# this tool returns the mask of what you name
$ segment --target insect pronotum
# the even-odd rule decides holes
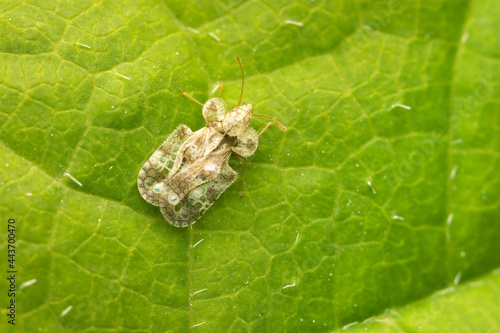
[[[138,174],[138,189],[143,198],[150,203],[159,207],[166,220],[171,224],[177,227],[186,227],[196,222],[228,187],[235,181],[239,174],[228,165],[229,156],[234,152],[243,157],[250,157],[257,149],[259,136],[272,124],[277,124],[283,131],[287,128],[271,117],[253,114],[252,104],[241,104],[244,84],[244,74],[240,59],[236,57],[242,73],[242,86],[238,105],[226,113],[226,103],[218,97],[210,99],[203,105],[180,89],[183,94],[203,107],[203,113],[207,126],[193,133],[190,128],[183,124],[179,125],[145,163]],[[262,117],[272,120],[258,133],[249,126],[252,116]],[[245,159],[241,159],[243,163],[242,171],[243,173]]]

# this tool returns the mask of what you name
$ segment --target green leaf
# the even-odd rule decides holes
[[[351,332],[458,332],[474,331],[483,332],[493,332],[499,329],[497,316],[500,310],[500,305],[497,299],[498,289],[500,285],[500,271],[494,271],[494,275],[456,287],[455,286],[445,289],[415,303],[405,306],[397,311],[392,309],[380,316],[368,318],[362,324],[352,323],[345,326],[344,330]]]
[[[0,3],[0,213],[4,229],[0,241],[4,257],[0,290],[9,291],[7,252],[9,219],[15,219],[16,327],[7,323],[9,297],[2,297],[1,332],[38,332],[293,331],[376,330],[417,331],[421,322],[424,331],[470,331],[499,330],[498,298],[484,296],[497,291],[500,281],[493,273],[500,265],[500,104],[497,97],[500,79],[499,3],[494,1],[441,0],[436,2],[387,0],[333,1],[150,1],[119,2],[9,1]],[[242,58],[245,74],[244,102],[252,103],[256,113],[275,117],[289,128],[284,132],[272,125],[261,137],[257,152],[247,161],[240,200],[236,185],[229,188],[192,229],[178,229],[167,224],[157,208],[144,201],[136,188],[138,169],[180,122],[195,130],[205,126],[200,106],[181,95],[179,87],[202,102],[218,93],[216,87],[224,83],[222,97],[233,107],[239,99],[241,79],[235,56]],[[430,295],[443,293],[460,281],[467,285],[435,301]],[[390,322],[349,326],[376,316]],[[485,283],[484,287],[467,289],[475,278]],[[258,130],[267,125],[263,118],[251,121]],[[242,170],[238,160],[229,162],[237,170]],[[485,314],[476,323],[476,312]]]

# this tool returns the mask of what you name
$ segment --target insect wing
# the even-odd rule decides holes
[[[144,164],[139,173],[137,182],[139,191],[142,197],[148,202],[156,206],[160,205],[160,202],[164,201],[161,191],[163,181],[170,175],[176,161],[179,149],[186,140],[194,134],[186,125],[181,124],[175,129],[167,139],[153,154]]]
[[[169,180],[165,182],[165,196],[169,196],[173,194],[175,197],[181,200],[185,198],[190,191],[206,182],[213,180],[222,172],[223,166],[231,154],[231,142],[225,138],[216,149],[196,160],[188,163],[183,163],[182,167],[177,170]]]
[[[218,198],[238,177],[238,173],[235,171],[228,165],[226,160],[223,164],[221,171],[214,179],[195,188],[176,206],[171,205],[161,206],[160,209],[166,220],[171,224],[177,227],[186,227],[196,222],[210,207]]]

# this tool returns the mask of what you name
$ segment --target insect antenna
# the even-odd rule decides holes
[[[244,84],[244,72],[242,66],[241,61],[239,57],[236,57],[236,59],[240,67],[242,76],[242,83],[240,97],[239,101],[237,106],[240,106],[241,104],[243,92]]]

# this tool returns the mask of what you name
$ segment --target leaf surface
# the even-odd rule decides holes
[[[360,329],[355,324],[394,308],[403,313],[403,319],[389,318],[397,323],[396,331],[419,330],[411,322],[432,316],[426,327],[428,331],[444,329],[453,318],[455,331],[481,331],[483,327],[498,329],[500,320],[490,312],[500,304],[495,297],[481,303],[481,291],[453,293],[452,312],[431,310],[436,306],[428,296],[453,286],[455,281],[486,280],[483,292],[498,290],[498,277],[491,273],[500,266],[500,105],[497,97],[500,79],[499,3],[494,1],[343,1],[139,1],[123,3],[82,1],[77,3],[13,0],[0,3],[0,212],[6,231],[9,218],[16,220],[17,330],[27,332],[88,332],[243,331],[324,332]],[[138,171],[151,154],[181,122],[196,130],[205,125],[200,106],[181,95],[179,87],[202,102],[218,94],[217,87],[224,83],[222,95],[230,107],[238,103],[241,79],[235,56],[241,57],[246,75],[244,101],[253,104],[256,113],[275,117],[289,128],[285,133],[273,125],[260,137],[259,148],[246,165],[240,201],[233,184],[191,230],[168,226],[158,209],[141,199],[136,183]],[[489,319],[474,323],[474,307],[479,307]],[[251,125],[261,130],[267,121],[255,117]],[[6,305],[0,331],[14,329],[5,321]],[[0,279],[0,289],[9,290],[8,279]],[[0,243],[7,251],[7,234],[4,230]],[[229,162],[234,169],[241,170],[239,161]]]

